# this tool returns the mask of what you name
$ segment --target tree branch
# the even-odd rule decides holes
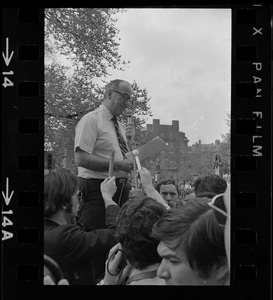
[[[49,113],[45,113],[45,116],[51,117],[55,117],[67,119],[72,119],[83,114],[83,112],[79,112],[79,113],[70,114],[66,115],[56,114]]]

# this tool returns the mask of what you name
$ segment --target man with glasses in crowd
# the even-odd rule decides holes
[[[127,137],[133,138],[135,134],[135,130],[132,124],[128,124],[125,126],[116,119],[128,108],[133,91],[131,86],[127,81],[116,79],[106,85],[103,101],[99,108],[84,115],[76,126],[75,142],[74,147],[75,155],[75,159],[78,169],[78,175],[80,183],[80,188],[83,198],[83,205],[79,212],[79,222],[84,226],[86,230],[92,230],[106,227],[105,220],[105,211],[104,204],[100,189],[100,185],[105,178],[108,177],[109,164],[111,152],[114,152],[113,175],[116,179],[117,192],[112,199],[121,206],[128,200],[129,194],[129,185],[127,181],[128,174],[133,168],[133,161],[125,158],[124,153],[129,152],[127,140]],[[119,139],[123,140],[121,146]]]
[[[129,107],[131,97],[133,93],[132,87],[127,81],[116,79],[106,85],[102,104],[96,109],[84,115],[78,123],[76,129],[74,148],[74,152],[75,162],[78,168],[79,188],[82,193],[83,203],[78,213],[78,218],[77,222],[88,231],[97,229],[106,228],[106,218],[104,202],[101,192],[100,187],[105,178],[109,176],[109,165],[111,153],[114,152],[113,173],[111,176],[116,176],[116,182],[117,190],[112,199],[120,206],[129,199],[129,191],[128,174],[133,168],[133,161],[125,158],[125,153],[129,151],[128,147],[127,138],[134,138],[135,130],[132,124],[123,125],[116,119]],[[96,271],[98,278],[104,271],[104,266],[105,258],[98,255]]]

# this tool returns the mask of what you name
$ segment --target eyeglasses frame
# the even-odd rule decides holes
[[[224,211],[215,206],[214,203],[216,199],[222,196],[223,197],[224,197],[224,193],[220,193],[222,194],[218,194],[214,196],[210,202],[208,202],[208,205],[222,214],[228,218],[229,218],[229,215]]]
[[[124,101],[126,102],[131,100],[131,96],[127,95],[129,94],[119,92],[119,91],[114,90],[110,90],[117,93],[121,95],[122,95]],[[126,99],[124,98],[127,97]]]

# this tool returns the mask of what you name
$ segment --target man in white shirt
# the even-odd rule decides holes
[[[100,185],[103,180],[108,177],[109,163],[111,152],[115,152],[113,168],[113,174],[116,178],[117,192],[112,199],[121,206],[129,199],[129,185],[127,181],[128,174],[133,168],[133,161],[125,158],[124,151],[120,145],[113,118],[119,116],[128,108],[133,91],[131,86],[127,81],[116,79],[106,85],[103,101],[100,107],[95,110],[84,115],[76,126],[76,131],[74,148],[75,154],[75,161],[78,167],[78,176],[80,180],[80,187],[83,197],[83,205],[79,212],[79,222],[88,230],[102,228],[106,228],[104,202],[100,190]],[[135,130],[132,124],[124,125],[117,121],[119,132],[123,139],[128,149],[127,137],[134,138]]]
[[[135,132],[133,125],[131,124],[125,126],[115,119],[122,114],[130,104],[130,102],[133,91],[131,86],[127,81],[116,79],[106,85],[103,101],[100,107],[95,110],[84,115],[79,122],[76,127],[74,150],[75,163],[78,165],[79,188],[82,193],[83,200],[83,204],[78,213],[78,218],[77,222],[84,226],[86,231],[103,228],[106,228],[106,218],[104,201],[101,193],[100,186],[104,179],[109,176],[109,166],[110,156],[113,151],[115,151],[112,176],[116,176],[116,182],[117,190],[112,199],[120,206],[129,199],[129,184],[127,180],[128,174],[133,168],[133,161],[125,158],[124,152],[128,151],[127,137],[134,138]],[[96,256],[96,264],[93,266],[95,278],[99,279],[104,273],[105,256],[98,253]]]

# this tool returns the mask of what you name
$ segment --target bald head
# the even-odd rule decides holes
[[[120,115],[129,107],[130,103],[130,99],[133,92],[132,88],[129,82],[125,81],[126,80],[115,79],[106,85],[105,89],[104,100],[103,102],[105,106],[109,109],[112,114],[117,117]]]

